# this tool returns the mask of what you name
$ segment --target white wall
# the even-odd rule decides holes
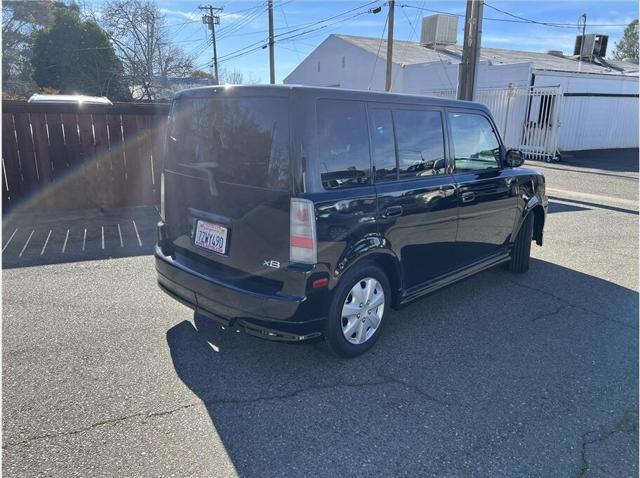
[[[429,92],[441,90],[456,90],[458,79],[458,65],[449,63],[444,61],[425,64],[407,65],[404,69],[404,79],[402,89],[402,93],[423,94],[428,94]]]
[[[379,91],[384,91],[386,63],[383,59],[376,60],[376,55],[335,36],[329,36],[298,65],[284,80],[284,84],[298,84],[314,86],[328,86]],[[424,94],[431,91],[457,88],[458,74],[458,64],[450,64],[443,55],[443,62],[402,66],[394,64],[392,68],[392,91],[401,93]],[[478,75],[478,88],[505,87],[510,83],[516,86],[527,86],[530,80],[531,65],[527,63],[512,65],[491,65],[484,61],[479,64]]]
[[[378,91],[384,91],[385,85],[386,64],[384,60],[376,59],[375,55],[355,46],[348,42],[334,36],[330,36],[307,56],[284,80],[284,84],[297,84],[315,86],[327,86]],[[397,65],[393,65],[392,72],[392,89],[403,82],[403,70]]]
[[[427,94],[434,91],[443,90],[456,90],[457,86],[459,65],[447,63],[443,61],[426,64],[410,65],[405,68],[403,90],[407,93]],[[502,88],[511,85],[515,87],[529,85],[532,67],[530,63],[507,65],[491,65],[486,62],[481,62],[478,69],[477,88]]]
[[[559,138],[559,149],[564,150],[576,150],[638,147],[639,109],[639,101],[637,97],[568,96],[564,96],[560,119]],[[565,93],[638,94],[638,78],[619,75],[574,75],[562,73],[535,71],[535,86],[546,86],[561,85]]]
[[[559,134],[559,149],[564,150],[619,148],[638,147],[638,97],[580,97],[564,96],[561,112]],[[283,83],[383,91],[385,80],[385,62],[371,53],[335,36],[329,36],[285,79]],[[507,65],[492,65],[484,61],[479,64],[478,77],[478,88],[503,88],[511,84],[516,87],[530,85],[532,71],[535,75],[535,86],[562,86],[566,93],[603,93],[638,94],[638,76],[580,74],[534,70],[530,63]],[[440,90],[456,90],[459,65],[449,63],[443,56],[443,61],[402,67],[394,64],[392,72],[392,91],[402,93],[425,94]]]

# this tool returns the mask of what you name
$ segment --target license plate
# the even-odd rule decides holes
[[[197,221],[194,239],[194,244],[199,247],[221,254],[226,254],[227,245],[228,229],[220,225],[202,221]]]

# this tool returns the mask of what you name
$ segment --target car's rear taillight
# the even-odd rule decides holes
[[[297,198],[292,198],[290,206],[290,261],[309,264],[315,264],[317,261],[317,251],[316,228],[314,204],[309,200]]]

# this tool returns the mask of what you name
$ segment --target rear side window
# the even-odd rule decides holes
[[[336,189],[363,186],[371,184],[371,170],[368,133],[365,107],[363,103],[352,101],[326,100],[319,100],[317,104],[317,134],[318,154],[317,158],[323,187],[327,189]]]
[[[394,113],[398,150],[399,177],[420,177],[445,173],[444,136],[442,118],[440,112],[436,111],[404,110],[396,110]]]
[[[449,121],[451,128],[454,149],[455,167],[457,172],[473,171],[494,170],[500,168],[500,149],[498,140],[488,119],[484,115],[469,113],[449,113]]]
[[[384,181],[396,179],[396,174],[397,173],[393,123],[390,110],[376,109],[372,109],[371,114],[372,133],[371,131],[376,181]]]
[[[185,170],[191,174],[212,174],[216,181],[272,189],[289,190],[289,162],[288,145],[289,139],[288,104],[286,99],[261,97],[215,98],[186,98],[175,100],[172,107],[167,140],[167,167]]]

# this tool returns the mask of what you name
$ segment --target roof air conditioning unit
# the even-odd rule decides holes
[[[590,58],[594,56],[604,58],[606,55],[608,40],[608,36],[601,34],[588,34],[586,35],[580,35],[576,37],[574,49],[574,54],[582,58]]]
[[[458,22],[458,16],[437,14],[437,15],[428,16],[423,18],[420,45],[435,48],[439,46],[456,45]]]
[[[549,55],[562,58],[565,56],[561,50],[548,50],[546,53]]]

